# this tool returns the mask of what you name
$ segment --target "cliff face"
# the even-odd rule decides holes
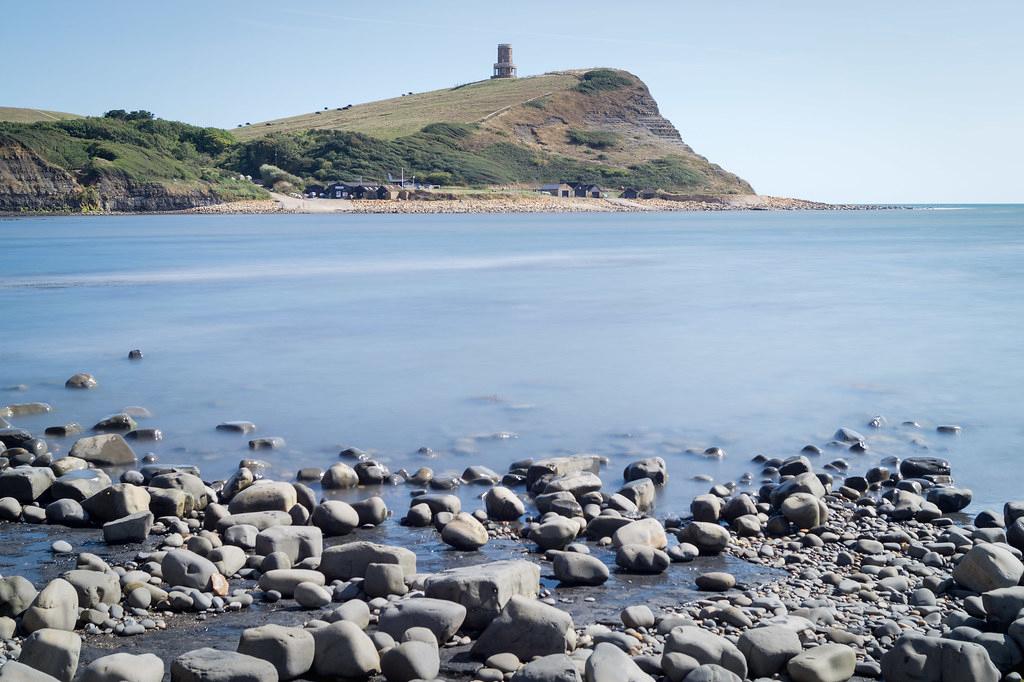
[[[82,209],[83,188],[70,173],[45,161],[36,153],[16,141],[0,137],[0,211],[9,212],[32,211],[76,211]]]
[[[212,205],[223,201],[212,189],[206,188],[197,189],[185,186],[180,187],[168,186],[157,183],[144,183],[136,182],[123,173],[107,172],[96,178],[90,186],[94,188],[98,195],[98,206],[101,210],[109,212],[155,212],[174,211]]]

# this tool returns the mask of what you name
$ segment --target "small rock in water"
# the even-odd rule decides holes
[[[55,553],[71,553],[73,549],[72,545],[66,541],[60,540],[54,542],[51,546],[52,551]]]
[[[139,349],[134,349],[129,351],[128,356],[128,360],[141,360],[143,357],[143,352]]]
[[[959,434],[962,430],[961,426],[957,425],[939,425],[936,430],[940,433],[949,434]]]
[[[65,387],[71,389],[91,389],[97,387],[97,382],[93,375],[86,373],[76,373],[69,378],[65,383]]]

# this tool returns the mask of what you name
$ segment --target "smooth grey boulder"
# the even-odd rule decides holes
[[[347,535],[357,528],[360,524],[358,512],[350,505],[342,501],[336,500],[328,500],[323,502],[314,509],[311,516],[311,523],[322,531],[324,535],[330,537]]]
[[[935,486],[927,490],[926,499],[934,504],[944,513],[953,513],[961,511],[971,503],[973,496],[971,489],[940,486]]]
[[[1024,586],[1015,586],[1004,588],[1000,588],[988,591],[981,595],[985,616],[988,621],[1001,627],[1005,628],[1018,619],[1018,615],[1024,607]]]
[[[847,645],[835,643],[828,643],[805,650],[789,660],[786,669],[789,676],[794,682],[847,682],[854,674],[857,662],[855,650]],[[894,680],[900,678],[889,678]]]
[[[395,564],[375,564],[367,565],[365,578],[362,587],[367,596],[371,598],[380,597],[386,597],[392,595],[405,595],[408,591],[408,587],[405,582],[404,574],[401,567]]]
[[[352,623],[364,631],[368,627],[370,620],[370,610],[366,602],[359,599],[351,599],[346,602],[323,618],[328,622],[335,622],[340,620],[344,620]]]
[[[512,682],[583,682],[580,673],[573,659],[564,654],[553,654],[536,659],[529,662],[518,670],[511,678]]]
[[[171,682],[278,682],[278,673],[272,664],[265,660],[236,652],[218,650],[210,648],[202,648],[184,653],[171,663]]]
[[[791,628],[779,625],[751,628],[742,633],[736,646],[746,659],[750,677],[770,677],[783,670],[790,659],[802,651],[801,641],[796,631]]]
[[[0,577],[0,617],[7,617],[14,618],[22,614],[32,604],[38,593],[30,581],[21,576]]]
[[[613,544],[616,548],[631,544],[648,545],[656,549],[665,549],[668,544],[666,533],[660,521],[653,518],[644,518],[632,522],[616,530],[612,536]]]
[[[600,472],[601,458],[596,455],[576,455],[547,458],[536,461],[529,465],[526,475],[526,487],[531,490],[538,481],[545,477],[565,477],[576,473],[587,472],[596,474]]]
[[[45,673],[63,682],[71,682],[77,672],[82,642],[80,636],[70,631],[45,628],[34,632],[22,642],[21,653],[18,658],[19,662]]]
[[[322,677],[364,679],[375,673],[380,671],[380,657],[371,639],[354,623],[342,620],[313,630],[315,649],[313,671]]]
[[[616,565],[628,573],[655,574],[665,571],[671,563],[671,559],[667,553],[645,544],[628,544],[619,547],[616,553]]]
[[[721,666],[743,679],[747,676],[747,665],[746,660],[738,648],[728,640],[698,627],[688,626],[679,626],[671,630],[666,637],[663,654],[680,653],[691,657],[701,664],[713,664]]]
[[[385,521],[388,517],[389,511],[383,499],[379,496],[371,496],[369,498],[351,503],[351,507],[357,512],[360,526],[370,525],[375,526],[379,525]]]
[[[667,465],[664,459],[660,457],[653,457],[632,462],[625,467],[623,474],[623,478],[627,482],[644,478],[650,479],[656,485],[664,485],[668,479]]]
[[[299,605],[306,609],[316,609],[324,607],[331,603],[332,599],[332,595],[322,585],[317,582],[311,581],[304,581],[295,585],[292,592],[292,596]]]
[[[702,664],[691,670],[685,677],[686,682],[743,682],[743,679],[721,666],[713,664]]]
[[[656,487],[653,482],[648,478],[641,478],[626,483],[617,493],[633,503],[639,510],[644,511],[650,510],[654,505],[656,494]]]
[[[730,538],[728,530],[717,524],[702,522],[692,522],[678,531],[677,536],[681,542],[687,542],[697,547],[701,555],[717,555],[728,545]]]
[[[790,495],[781,503],[780,510],[787,519],[801,529],[809,529],[814,528],[826,522],[828,518],[828,508],[824,501],[809,493],[798,492]]]
[[[254,512],[272,511],[287,512],[298,502],[297,492],[291,484],[285,482],[269,481],[257,481],[234,495],[228,505],[229,512],[233,515]]]
[[[826,493],[825,488],[820,479],[813,472],[805,472],[787,480],[774,488],[770,494],[770,502],[773,508],[779,508],[784,500],[789,496],[796,493],[808,493],[818,498],[824,497]]]
[[[511,489],[501,486],[495,486],[487,491],[483,498],[488,517],[495,521],[515,521],[525,514],[525,506],[522,500]]]
[[[150,511],[141,511],[116,520],[110,521],[103,525],[103,531],[104,541],[108,544],[141,543],[147,539],[153,526],[154,516]]]
[[[457,496],[449,494],[422,494],[412,498],[410,502],[410,507],[419,504],[425,504],[434,516],[442,512],[448,512],[454,515],[461,512],[461,501]]]
[[[164,663],[159,657],[151,653],[136,655],[125,653],[116,653],[96,659],[84,668],[79,682],[124,682],[128,679],[132,682],[162,682],[164,675]]]
[[[242,632],[237,648],[237,652],[268,661],[273,665],[282,681],[296,678],[310,671],[314,662],[315,646],[314,638],[310,630],[294,627],[286,627],[274,624],[268,624],[261,626],[247,629]]]
[[[471,652],[474,657],[481,660],[498,653],[513,653],[522,660],[529,660],[534,657],[570,652],[575,648],[576,636],[572,618],[568,613],[539,601],[516,595],[510,598],[498,617],[490,622],[474,644]]]
[[[416,556],[412,551],[403,547],[385,545],[364,541],[356,541],[327,548],[322,553],[319,569],[329,580],[348,580],[354,577],[365,577],[366,567],[372,563],[391,563],[400,565],[405,576],[416,574]]]
[[[474,516],[464,512],[458,512],[451,521],[445,524],[441,532],[441,540],[458,551],[474,551],[485,545],[488,540],[488,531]]]
[[[57,678],[35,669],[27,665],[14,660],[8,660],[0,669],[0,682],[60,682]]]
[[[101,469],[80,469],[67,472],[56,479],[49,491],[54,500],[69,499],[80,502],[110,486],[112,482],[108,474]]]
[[[579,499],[587,493],[599,491],[602,486],[602,481],[596,474],[589,472],[580,472],[563,477],[558,477],[548,480],[543,487],[542,494],[547,494],[559,492],[569,492],[574,498]]]
[[[951,468],[948,461],[937,457],[911,457],[902,460],[899,467],[900,473],[903,478],[911,479],[916,478],[926,478],[932,476],[949,476],[951,473]]]
[[[991,543],[976,545],[970,549],[953,569],[953,578],[966,589],[981,593],[996,589],[1017,586],[1024,575],[1024,564],[1008,550]]]
[[[260,589],[267,591],[274,590],[286,597],[292,597],[298,585],[306,582],[321,586],[325,584],[324,575],[319,571],[308,569],[296,569],[276,569],[265,572],[260,576],[259,583]]]
[[[56,478],[51,469],[47,467],[20,466],[0,472],[0,497],[10,497],[24,505],[36,500],[52,486]]]
[[[127,483],[118,483],[107,487],[82,501],[82,505],[93,520],[104,523],[141,512],[149,511],[151,497],[146,488]]]
[[[440,672],[440,658],[437,644],[414,640],[402,643],[383,652],[380,659],[381,670],[388,682],[411,682],[415,680],[434,680]]]
[[[357,472],[350,466],[342,462],[338,462],[329,467],[324,473],[321,479],[321,484],[324,490],[329,490],[344,489],[356,487],[359,483],[359,478]]]
[[[228,545],[213,548],[205,557],[212,562],[213,562],[219,573],[225,576],[232,576],[245,566],[247,560],[247,556],[244,550],[236,546]]]
[[[501,613],[504,607],[513,596],[536,598],[540,588],[540,570],[537,565],[525,560],[507,560],[446,570],[428,577],[425,582],[425,592],[428,597],[449,600],[463,605],[467,611],[466,627],[472,630],[482,629]]]
[[[466,618],[467,608],[461,604],[448,600],[424,597],[401,600],[382,610],[379,618],[378,629],[400,641],[407,630],[414,627],[423,627],[429,629],[441,644],[448,642],[463,624]]]
[[[70,631],[74,630],[78,616],[78,595],[74,587],[64,579],[58,578],[51,581],[37,594],[32,603],[24,612],[22,618],[22,628],[29,633],[46,628]]]
[[[562,583],[566,585],[579,585],[594,586],[603,584],[609,577],[610,573],[608,568],[601,560],[594,556],[575,552],[560,552],[553,558],[553,568],[555,577]]]
[[[120,434],[111,433],[82,437],[74,443],[69,451],[69,456],[75,457],[100,466],[120,466],[133,464],[137,460],[136,455],[131,447]]]
[[[256,537],[255,546],[256,553],[263,556],[269,555],[275,552],[283,552],[295,564],[307,558],[320,558],[323,552],[323,533],[319,528],[310,526],[291,526],[282,525],[263,529]]]
[[[542,550],[561,549],[574,540],[579,530],[579,525],[571,519],[561,516],[555,516],[542,523],[531,531],[529,537]]]
[[[251,526],[258,532],[276,526],[288,526],[292,524],[292,518],[287,512],[279,511],[258,511],[233,514],[220,518],[216,522],[216,527],[218,531],[223,533],[233,526]],[[255,542],[255,534],[252,541]]]
[[[180,549],[167,551],[161,562],[161,568],[163,580],[170,585],[192,588],[207,592],[211,587],[214,576],[218,574],[216,566],[208,559],[188,550]]]
[[[655,682],[653,678],[642,670],[631,657],[616,645],[607,642],[597,644],[585,664],[585,676],[586,682]]]
[[[45,508],[46,521],[51,524],[62,525],[69,527],[84,527],[89,525],[89,516],[80,503],[72,499],[60,499],[48,504]]]
[[[62,578],[73,586],[78,596],[78,605],[82,608],[94,608],[101,604],[113,605],[120,602],[122,595],[121,585],[117,573],[78,569],[63,573]]]
[[[149,484],[152,488],[157,488],[182,491],[191,497],[193,501],[192,507],[197,510],[204,510],[211,501],[207,487],[200,477],[187,472],[176,471],[156,475],[150,479]]]
[[[887,680],[912,680],[916,682],[958,682],[965,679],[974,682],[998,682],[1002,676],[993,664],[985,648],[979,644],[941,638],[927,637],[915,634],[903,634],[880,659],[883,678]]]

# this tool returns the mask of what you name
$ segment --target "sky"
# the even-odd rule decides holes
[[[1018,0],[949,1],[690,0],[568,3],[393,0],[383,3],[324,0],[304,3],[224,0],[175,0],[171,2],[8,0],[0,13],[0,103],[94,115],[115,108],[151,110],[161,117],[224,127],[488,78],[498,42],[512,42],[520,76],[570,68],[602,66],[628,69],[646,82],[664,114],[697,152],[748,180],[759,193],[837,202],[987,203],[1024,201],[1024,4]]]

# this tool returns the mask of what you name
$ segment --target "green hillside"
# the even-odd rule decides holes
[[[62,112],[50,111],[28,108],[6,107],[0,107],[0,122],[31,123],[45,121],[57,121],[80,118],[82,117],[78,115]]]

